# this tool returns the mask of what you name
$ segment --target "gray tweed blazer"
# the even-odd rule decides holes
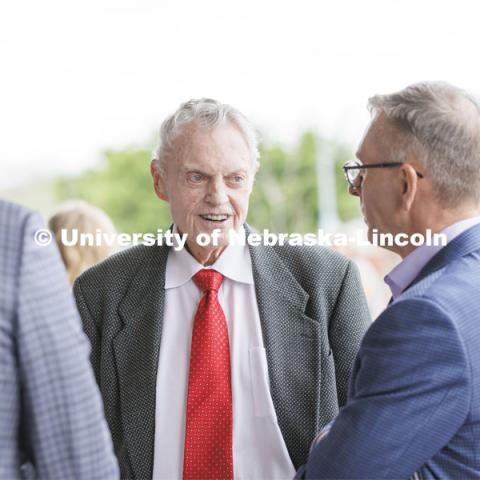
[[[250,248],[257,299],[268,365],[271,393],[280,428],[293,463],[297,468],[307,460],[310,445],[317,431],[331,420],[346,401],[348,379],[361,340],[371,321],[356,267],[350,260],[324,247],[260,246]],[[165,291],[165,270],[169,247],[135,246],[113,256],[82,274],[75,283],[74,292],[85,330],[92,344],[91,360],[103,398],[105,411],[123,478],[152,479],[154,444],[156,379],[163,323]]]

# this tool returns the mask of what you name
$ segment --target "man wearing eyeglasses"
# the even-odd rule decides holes
[[[351,194],[359,197],[370,240],[374,230],[383,233],[425,234],[428,229],[446,234],[447,246],[392,246],[386,247],[402,256],[402,262],[384,278],[393,293],[388,307],[373,324],[365,336],[353,369],[347,404],[332,423],[319,434],[312,448],[307,465],[298,472],[297,477],[321,479],[480,478],[480,470],[480,263],[480,106],[476,99],[463,90],[445,83],[418,83],[394,94],[373,96],[368,103],[374,117],[357,153],[358,159],[343,166]]]

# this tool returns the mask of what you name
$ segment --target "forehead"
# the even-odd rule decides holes
[[[241,132],[233,125],[229,123],[225,123],[213,129],[209,129],[198,127],[193,125],[187,128],[175,141],[176,161],[179,166],[185,168],[194,168],[203,169],[206,173],[221,170],[247,169],[251,167],[253,162],[249,148]]]

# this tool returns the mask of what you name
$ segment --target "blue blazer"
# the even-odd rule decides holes
[[[44,227],[40,216],[25,208],[0,199],[0,480],[28,478],[59,480],[109,480],[118,478],[118,468],[103,412],[102,402],[89,362],[89,344],[81,329],[80,321],[67,280],[66,272],[55,244],[40,246],[34,240],[36,232]]]
[[[311,451],[308,462],[297,475],[317,479],[407,479],[415,474],[416,478],[433,479],[443,478],[456,479],[480,478],[480,224],[462,233],[434,256],[408,289],[380,315],[365,335],[355,363],[350,382],[348,402],[336,418],[329,433]]]

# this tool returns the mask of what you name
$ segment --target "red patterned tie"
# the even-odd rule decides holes
[[[215,270],[203,269],[193,277],[193,281],[203,293],[195,316],[192,337],[188,392],[183,476],[185,480],[233,479],[232,438],[232,401],[229,338],[225,316],[218,300],[218,292],[224,277]]]

